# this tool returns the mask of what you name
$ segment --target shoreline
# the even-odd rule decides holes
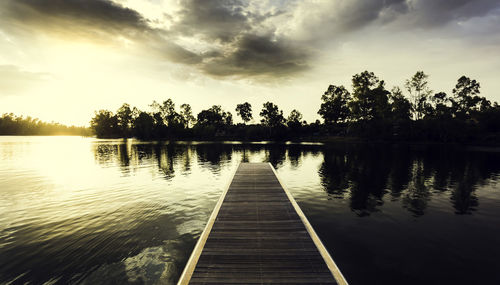
[[[385,140],[379,139],[373,140],[365,138],[353,137],[329,136],[313,137],[309,137],[297,139],[277,140],[241,140],[230,137],[218,137],[209,139],[197,138],[189,138],[174,139],[170,138],[152,139],[141,139],[133,137],[126,138],[118,137],[104,137],[88,136],[72,134],[35,135],[6,135],[0,134],[0,137],[77,137],[88,138],[120,140],[134,139],[143,142],[181,142],[190,143],[194,142],[221,143],[259,144],[321,144],[325,145],[334,144],[379,145],[389,145],[396,146],[400,145],[411,146],[450,146],[467,150],[476,151],[500,152],[500,144],[495,144],[480,142],[447,142],[425,141],[405,141]]]

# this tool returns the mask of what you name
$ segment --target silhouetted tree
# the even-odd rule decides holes
[[[166,125],[170,127],[177,127],[178,125],[182,125],[182,121],[180,115],[176,112],[174,103],[171,99],[167,99],[167,100],[163,102],[163,115],[166,122]]]
[[[130,130],[132,126],[132,109],[131,109],[129,104],[125,103],[118,109],[116,114],[118,127],[120,131],[120,135],[123,137],[127,137],[130,136]]]
[[[463,76],[458,79],[458,81],[453,91],[454,96],[453,99],[453,105],[456,112],[456,115],[462,118],[466,118],[470,116],[472,112],[477,111],[480,109],[483,98],[477,95],[480,94],[480,83],[465,76]]]
[[[226,126],[230,126],[234,124],[233,123],[232,114],[229,112],[225,112],[224,122]]]
[[[390,107],[388,101],[388,95],[390,94],[385,88],[385,83],[377,78],[373,72],[364,71],[362,73],[354,75],[352,79],[353,89],[353,100],[349,102],[351,113],[351,117],[356,121],[368,121],[374,119],[378,119],[385,118],[390,112]]]
[[[428,80],[427,82],[428,76],[423,71],[419,71],[410,79],[406,80],[405,86],[410,95],[412,106],[412,110],[414,115],[414,119],[418,120],[423,118],[425,110],[427,107],[428,102],[427,101],[429,96],[432,92],[428,86]]]
[[[164,117],[162,110],[162,106],[158,103],[154,101],[149,105],[152,111],[150,114],[154,121],[153,127],[153,131],[156,135],[157,137],[161,137],[165,135],[166,133],[166,127]]]
[[[161,105],[155,101],[150,105],[153,111],[155,120],[157,126],[165,125],[167,127],[179,127],[179,125],[182,125],[182,120],[180,115],[176,112],[175,107],[175,103],[170,99],[166,99]]]
[[[135,119],[133,125],[134,135],[139,138],[148,139],[158,135],[154,133],[155,129],[155,120],[149,113],[145,112],[140,112],[138,116]]]
[[[154,121],[154,125],[153,123],[154,129],[154,133],[155,133],[157,137],[162,137],[166,135],[166,126],[163,118],[161,112],[152,112],[151,115]]]
[[[253,118],[252,113],[252,108],[250,103],[246,102],[245,103],[239,104],[237,106],[235,110],[244,122],[245,123],[247,123]]]
[[[294,109],[294,111],[293,109],[287,119],[287,124],[293,123],[298,124],[302,124],[302,120],[303,116],[298,110]]]
[[[222,126],[232,125],[232,113],[223,111],[220,105],[213,105],[212,107],[206,110],[202,110],[197,116],[197,124],[201,125],[205,125]]]
[[[340,122],[344,122],[348,117],[350,113],[348,105],[350,98],[350,94],[344,86],[340,86],[330,85],[321,98],[322,102],[320,109],[318,113],[324,120],[326,124],[336,123]]]
[[[263,108],[260,113],[261,118],[262,116],[261,123],[264,125],[270,127],[274,127],[281,126],[284,122],[283,111],[279,110],[278,106],[270,102],[267,102],[263,104]]]
[[[267,127],[268,131],[268,135],[271,137],[276,136],[274,135],[280,136],[280,132],[282,131],[282,127],[286,119],[283,116],[283,111],[279,110],[278,106],[270,102],[265,102],[259,116],[262,116],[261,122],[262,126]]]
[[[432,117],[440,119],[445,119],[443,118],[451,119],[453,115],[453,110],[451,106],[450,107],[451,102],[450,98],[448,98],[447,94],[444,92],[439,92],[435,94],[434,94],[431,99],[435,107],[431,108],[432,113],[428,111],[426,113]]]
[[[297,110],[295,109],[291,111],[291,112],[287,119],[287,125],[296,135],[300,130],[301,128],[303,123],[302,121],[303,115]]]
[[[196,123],[196,119],[193,115],[191,106],[188,104],[183,104],[179,107],[181,108],[180,114],[183,124],[185,128],[188,128]]]
[[[110,111],[106,110],[101,110],[96,112],[90,123],[92,128],[98,137],[111,137],[119,135],[118,120],[116,116]]]
[[[405,98],[400,88],[398,87],[394,87],[389,95],[389,100],[393,119],[397,121],[402,121],[409,120],[411,115],[411,104],[407,98]]]

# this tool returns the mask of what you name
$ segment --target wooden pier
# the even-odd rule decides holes
[[[275,283],[288,284],[348,284],[343,276],[291,195],[279,180],[273,167],[268,163],[240,163],[230,184],[221,196],[183,272],[178,284],[271,284]]]

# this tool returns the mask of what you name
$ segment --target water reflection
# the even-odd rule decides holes
[[[214,173],[218,173],[222,168],[232,161],[243,162],[259,161],[270,162],[275,168],[280,168],[286,160],[290,161],[292,166],[296,168],[300,166],[300,162],[301,158],[304,154],[304,150],[308,146],[277,144],[244,144],[222,143],[174,143],[164,142],[146,143],[136,142],[132,143],[128,142],[123,143],[114,141],[112,144],[95,144],[93,147],[94,156],[97,163],[103,166],[108,166],[116,163],[119,164],[124,172],[130,171],[130,168],[140,167],[143,164],[148,164],[150,160],[155,160],[157,166],[165,175],[166,180],[175,176],[175,164],[179,162],[182,167],[183,171],[189,171],[192,163],[199,164]],[[308,155],[313,154],[317,156],[318,151],[307,151]],[[315,149],[320,146],[314,146]]]
[[[101,165],[106,166],[118,161],[124,173],[130,172],[130,166],[139,167],[153,159],[166,180],[171,179],[176,175],[176,169],[184,173],[189,172],[193,163],[198,164],[215,174],[233,160],[242,162],[257,161],[269,162],[278,169],[288,162],[291,169],[300,168],[304,157],[309,157],[323,159],[318,171],[323,189],[333,198],[349,200],[350,209],[359,216],[367,216],[376,211],[384,204],[384,199],[401,202],[401,206],[416,217],[424,215],[428,204],[434,193],[450,193],[450,202],[457,214],[470,214],[477,209],[479,204],[475,189],[476,185],[483,185],[486,180],[500,173],[500,164],[495,163],[498,155],[489,153],[460,151],[438,146],[418,148],[407,146],[365,145],[329,145],[325,146],[292,144],[243,144],[221,143],[185,143],[181,144],[164,142],[152,143],[125,143],[112,144],[96,144],[94,151],[96,162]]]
[[[422,222],[419,229],[410,234],[418,236],[423,248],[449,239],[446,232],[424,244],[428,232],[437,233],[436,226],[424,219],[430,215],[447,224],[457,224],[457,229],[466,232],[459,218],[472,217],[485,224],[489,224],[483,213],[496,217],[494,204],[499,198],[500,153],[472,152],[437,146],[423,147],[375,145],[317,145],[300,144],[180,142],[143,142],[132,140],[99,140],[11,138],[7,141],[0,140],[0,235],[0,283],[81,282],[85,284],[116,283],[175,283],[223,188],[240,161],[271,163],[278,171],[328,247],[338,254],[340,265],[344,264],[347,272],[354,281],[360,266],[349,267],[349,257],[356,255],[368,262],[363,268],[380,269],[380,261],[368,258],[376,246],[369,245],[377,240],[370,233],[377,229],[379,235],[386,234],[383,240],[398,241],[399,233],[390,234],[395,227],[407,227],[406,218]],[[396,263],[407,256],[415,258],[414,269],[424,261],[418,257],[419,247],[407,252],[394,251],[388,263]],[[457,246],[460,250],[449,253],[449,260],[455,260],[455,255],[463,255],[464,247]],[[497,233],[485,226],[484,233],[494,239]],[[385,225],[378,220],[382,212],[391,222]],[[479,240],[470,239],[468,248],[478,247]],[[483,263],[484,269],[494,263]],[[449,271],[456,270],[451,263]],[[340,249],[345,249],[344,259]],[[446,272],[446,267],[436,267]]]
[[[324,160],[319,170],[322,186],[333,197],[343,199],[348,197],[351,209],[360,216],[365,216],[377,211],[383,205],[385,196],[389,195],[392,201],[401,200],[401,205],[416,217],[424,215],[428,203],[434,193],[450,192],[450,201],[457,214],[470,214],[477,209],[479,202],[474,190],[479,185],[484,185],[487,179],[497,176],[500,170],[498,162],[499,155],[495,153],[471,152],[452,150],[445,147],[429,147],[424,150],[416,150],[409,147],[399,147],[375,146],[364,146],[324,147]]]

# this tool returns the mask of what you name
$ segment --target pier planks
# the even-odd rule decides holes
[[[272,166],[267,163],[241,163],[238,168],[228,188],[222,195],[178,283],[181,284],[347,284],[347,283],[293,198],[280,182]]]

